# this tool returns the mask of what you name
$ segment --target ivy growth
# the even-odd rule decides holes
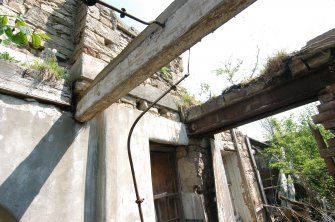
[[[0,43],[6,45],[13,43],[20,47],[29,47],[35,49],[40,48],[43,41],[50,39],[46,34],[32,29],[25,21],[21,16],[14,17],[5,15],[0,17]]]

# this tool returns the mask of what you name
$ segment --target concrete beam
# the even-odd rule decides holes
[[[279,113],[308,103],[309,102],[316,101],[318,93],[328,85],[335,83],[335,72],[333,70],[332,66],[323,69],[298,78],[283,81],[279,84],[265,89],[255,94],[243,98],[235,103],[227,105],[222,105],[216,110],[211,112],[207,112],[206,104],[200,105],[205,107],[197,108],[198,112],[193,114],[191,119],[187,120],[189,135],[211,134],[223,131],[229,129]]]
[[[131,91],[130,90],[129,95],[133,96],[133,97],[145,100],[149,102],[154,102],[160,96],[165,92],[161,90],[150,85],[139,85],[139,86],[135,88]],[[178,104],[179,103],[181,102],[179,98],[178,97],[168,94],[160,100],[157,104],[175,111],[179,111]]]
[[[97,77],[80,101],[78,102],[75,117],[78,121],[84,122],[91,119],[99,112],[103,110],[122,97],[165,65],[213,31],[257,0],[209,0],[205,1],[201,0],[175,0],[156,20],[165,24],[164,29],[157,25],[152,25],[148,27],[125,48],[122,53],[113,60]]]

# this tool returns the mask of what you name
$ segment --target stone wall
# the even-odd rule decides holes
[[[78,0],[55,0],[51,1],[39,0],[4,0],[4,4],[0,6],[0,15],[10,15],[14,16],[21,15],[25,18],[27,22],[32,28],[46,33],[51,39],[44,44],[44,47],[54,48],[57,49],[57,57],[66,64],[70,64],[74,48],[73,39],[74,28],[75,26],[74,20],[77,14],[77,6],[80,1]],[[24,51],[29,54],[31,52]]]
[[[43,47],[53,48],[57,49],[57,56],[62,65],[69,67],[72,66],[70,80],[74,82],[74,93],[76,97],[80,97],[100,71],[125,48],[138,33],[137,31],[123,23],[112,10],[98,4],[95,6],[88,7],[78,0],[63,0],[59,1],[53,0],[49,1],[41,0],[34,1],[28,0],[5,0],[3,5],[0,5],[0,14],[7,15],[23,15],[29,25],[33,28],[46,33],[51,39],[45,42]],[[126,97],[121,100],[124,102],[130,104],[142,110],[146,107],[148,103],[152,102],[182,76],[183,68],[181,58],[177,58],[167,65],[164,72],[160,71],[144,82],[139,88],[134,90]],[[180,97],[177,91],[172,91],[167,98],[165,98],[155,107],[151,110],[161,115],[172,119],[179,120],[178,108],[179,98]],[[29,56],[29,63],[33,60],[31,56],[33,54],[37,56],[41,53],[38,49],[30,52],[25,48],[11,48],[24,53]],[[5,49],[1,51],[9,51]]]
[[[98,4],[95,6],[87,7],[84,3],[79,3],[79,13],[76,18],[76,22],[78,26],[75,33],[75,46],[74,61],[77,60],[81,53],[85,53],[95,58],[97,58],[105,62],[109,62],[117,56],[138,33],[137,31],[132,28],[125,25],[122,21],[118,19],[114,11]]]
[[[215,198],[215,188],[213,170],[209,140],[205,139],[190,138],[189,145],[187,146],[177,148],[177,162],[180,179],[183,206],[187,208],[184,209],[185,215],[185,219],[194,220],[207,219],[209,221],[217,221],[217,212]]]

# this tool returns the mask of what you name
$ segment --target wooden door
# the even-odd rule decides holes
[[[156,222],[175,221],[181,221],[180,212],[179,196],[177,184],[175,155],[175,152],[169,152],[151,151],[151,169],[153,189],[156,218]]]

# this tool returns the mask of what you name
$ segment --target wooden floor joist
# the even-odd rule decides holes
[[[78,121],[83,122],[87,121],[94,117],[96,113],[100,112],[122,97],[157,71],[189,48],[197,43],[204,37],[235,16],[244,9],[257,0],[205,0],[175,0],[156,20],[162,23],[166,23],[164,29],[157,25],[151,25],[147,28],[127,46],[123,52],[117,57],[97,76],[92,85],[77,104],[75,117]]]

